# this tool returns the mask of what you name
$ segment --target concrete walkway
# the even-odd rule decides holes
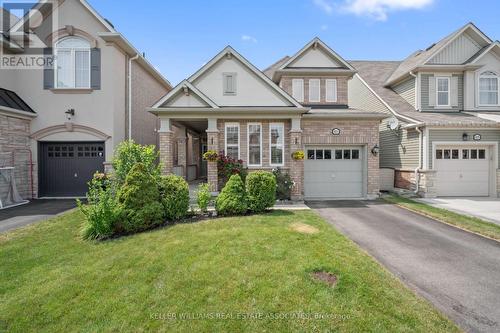
[[[25,205],[0,210],[0,233],[19,228],[31,224],[46,220],[76,207],[76,201],[72,198],[67,200],[35,200]]]
[[[475,217],[500,225],[500,198],[445,198],[425,199],[423,198],[415,200],[437,207],[445,209],[462,214]]]
[[[407,285],[431,302],[466,331],[471,332],[500,332],[500,243],[475,235],[380,201],[369,202],[353,201],[309,202],[308,204],[335,227],[369,253]]]

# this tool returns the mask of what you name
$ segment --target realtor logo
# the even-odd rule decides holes
[[[57,6],[55,0],[49,0],[39,2],[34,0],[21,2],[9,0],[0,0],[0,42],[1,46],[0,51],[0,69],[40,69],[51,67],[54,61],[50,44],[50,36],[45,36],[46,40],[40,38],[39,30],[54,32],[54,27],[57,27]]]

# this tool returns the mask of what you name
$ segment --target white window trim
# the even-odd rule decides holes
[[[285,130],[284,123],[270,123],[269,126],[269,162],[270,166],[277,167],[283,167],[285,164]],[[272,133],[271,128],[274,126],[279,126],[282,130],[283,137],[282,139],[282,143],[280,144],[272,144]],[[281,147],[282,151],[282,163],[278,164],[276,164],[272,163],[272,150],[273,146],[276,147]]]
[[[309,79],[309,90],[308,88],[309,94],[309,102],[319,103],[321,100],[321,80],[319,79]],[[318,82],[318,99],[316,100],[311,99],[312,86],[311,82]]]
[[[91,57],[91,47],[85,48],[60,48],[56,45],[67,38],[62,38],[56,42],[54,50],[55,57],[54,64],[54,89],[91,89],[91,74],[92,70]],[[71,51],[72,85],[69,87],[60,87],[58,84],[58,70],[57,57],[59,51]],[[88,75],[88,86],[84,87],[76,87],[76,60],[75,51],[88,51],[89,72]],[[73,36],[68,38],[74,38]],[[78,37],[82,39],[84,38]]]
[[[292,79],[292,97],[298,101],[299,102],[304,102],[304,80],[302,79]],[[300,95],[296,97],[297,96],[294,96],[294,89],[296,84],[299,84],[300,86]]]
[[[225,151],[226,157],[227,155],[228,150],[227,149],[228,145],[227,140],[227,128],[230,127],[237,127],[238,129],[238,141],[237,145],[238,149],[238,160],[242,159],[241,158],[241,150],[240,143],[241,145],[240,134],[241,136],[240,128],[240,124],[235,122],[231,122],[233,123],[225,123],[225,129],[224,133],[225,139],[224,137],[225,149],[224,153]],[[235,145],[231,144],[230,146],[237,146]]]
[[[500,106],[500,77],[496,75],[485,75],[481,74],[478,76],[477,85],[477,90],[478,106],[483,107],[489,107]],[[482,78],[493,78],[497,79],[497,104],[481,104],[481,100],[480,95],[481,97],[480,83],[480,79]]]
[[[228,96],[233,96],[237,95],[237,73],[233,72],[227,72],[223,73],[223,79],[222,83],[223,95]],[[230,75],[233,79],[234,92],[228,92],[225,90],[226,84],[226,78],[229,77]]]
[[[436,97],[436,104],[435,102],[436,107],[451,107],[451,78],[447,76],[437,76],[436,79],[436,94],[435,99]],[[440,91],[439,89],[439,85],[438,83],[440,79],[444,79],[447,80],[448,84],[448,88],[447,92],[448,96],[448,103],[446,104],[439,104],[439,93],[446,92],[444,91]]]
[[[262,167],[262,158],[263,154],[262,147],[263,149],[262,138],[263,130],[262,123],[252,122],[254,123],[247,123],[247,166],[250,167]],[[260,148],[260,164],[250,164],[250,138],[249,140],[250,134],[249,129],[251,125],[256,125],[260,126],[260,136],[259,140]]]
[[[338,98],[338,92],[337,79],[326,79],[325,84],[325,101],[328,102],[337,102]],[[330,82],[332,83],[334,87],[333,94],[333,98],[331,99],[329,99],[328,88],[328,83]]]

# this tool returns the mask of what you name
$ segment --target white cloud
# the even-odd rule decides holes
[[[247,35],[242,35],[241,38],[242,41],[246,41],[256,43],[259,41],[254,37]]]
[[[435,0],[345,0],[344,4],[341,8],[346,11],[359,16],[368,16],[381,21],[387,20],[388,14],[390,12],[404,10],[422,9],[432,4]]]
[[[325,12],[325,13],[330,14],[333,12],[333,6],[330,2],[329,0],[313,0],[315,5]]]

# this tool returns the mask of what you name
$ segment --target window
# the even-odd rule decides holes
[[[261,124],[253,123],[248,123],[248,166],[261,166],[262,154],[262,128]]]
[[[451,157],[451,151],[452,150],[447,149],[443,150],[443,155],[444,159],[450,159]]]
[[[356,149],[354,150],[352,150],[352,156],[351,156],[353,160],[355,160],[359,159],[360,155],[360,151]]]
[[[81,38],[75,37],[70,37],[62,39],[55,44],[55,88],[90,88],[90,46],[89,42]]]
[[[343,157],[346,161],[347,160],[351,159],[351,150],[344,150]]]
[[[223,73],[223,91],[224,95],[236,95],[236,73]]]
[[[316,160],[322,160],[323,158],[323,150],[316,150]]]
[[[330,160],[332,159],[332,155],[331,150],[324,150],[324,159],[326,160]]]
[[[485,72],[480,75],[479,82],[479,104],[484,106],[491,105],[499,105],[499,87],[498,76],[494,72]]]
[[[477,159],[477,150],[475,149],[471,149],[470,154],[470,159]]]
[[[284,165],[284,123],[270,123],[270,154],[271,158],[270,165],[275,166],[280,166]]]
[[[459,150],[457,149],[453,149],[452,152],[451,157],[452,155],[452,159],[459,159]]]
[[[464,149],[463,151],[462,149],[462,159],[467,160],[465,159],[469,159],[469,151],[468,149]]]
[[[436,150],[436,159],[443,159],[443,150]]]
[[[481,159],[485,159],[486,155],[486,153],[485,149],[479,149],[478,152],[478,158]]]
[[[239,123],[225,123],[225,154],[229,157],[236,160],[240,160],[239,147]]]
[[[301,102],[305,101],[304,100],[304,83],[303,79],[292,79],[292,97],[298,101]]]
[[[309,102],[320,102],[320,80],[318,79],[310,79],[309,82]]]
[[[335,79],[327,79],[326,82],[326,102],[337,102],[337,80]]]
[[[307,159],[312,160],[316,159],[315,158],[315,150],[308,150],[307,153]]]
[[[336,150],[335,153],[335,159],[338,160],[342,159],[343,155],[343,151],[341,150]]]
[[[438,77],[436,78],[437,94],[436,93],[437,100],[436,105],[439,106],[450,106],[450,78],[448,77]]]

